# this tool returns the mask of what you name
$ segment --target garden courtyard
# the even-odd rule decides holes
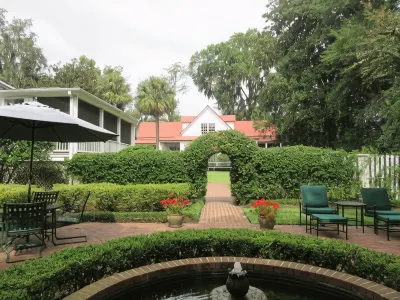
[[[87,222],[74,226],[60,228],[58,232],[60,237],[67,236],[87,235],[87,243],[77,243],[54,246],[51,242],[47,242],[47,247],[44,251],[45,256],[65,248],[76,247],[81,245],[102,243],[117,238],[146,234],[151,234],[156,232],[192,229],[227,228],[246,228],[260,231],[256,215],[250,212],[252,208],[239,206],[234,204],[229,185],[229,172],[219,172],[208,172],[208,180],[206,200],[198,223],[185,223],[182,228],[169,228],[167,223],[117,223]],[[349,239],[346,241],[343,232],[338,235],[334,232],[320,232],[320,238],[335,239],[365,247],[372,250],[400,255],[400,233],[392,233],[390,242],[386,238],[386,234],[381,231],[379,235],[375,235],[372,228],[366,227],[363,234],[361,227],[349,226]],[[294,201],[282,205],[277,217],[277,224],[273,231],[286,232],[299,235],[311,235],[305,232],[305,226],[298,226],[299,210]],[[38,254],[38,249],[31,249],[12,257],[12,261],[19,260],[23,261],[30,258],[36,258]],[[0,269],[5,269],[13,265],[5,263],[5,254],[0,252]],[[346,210],[346,215],[352,216],[355,212]],[[370,223],[370,218],[366,218],[366,224]]]

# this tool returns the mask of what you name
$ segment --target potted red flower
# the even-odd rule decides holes
[[[183,213],[183,208],[190,205],[190,201],[185,199],[181,196],[178,196],[173,192],[169,194],[168,198],[164,199],[160,201],[161,205],[164,207],[168,214],[167,218],[169,225],[169,227],[175,228],[182,227],[183,222],[184,218]]]
[[[260,226],[261,229],[273,229],[276,222],[275,219],[276,213],[280,206],[277,202],[269,201],[268,201],[263,198],[262,199],[253,201],[251,204],[258,216],[258,219]]]

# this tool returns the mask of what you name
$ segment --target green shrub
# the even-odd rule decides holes
[[[167,222],[167,211],[147,212],[120,212],[90,211],[84,213],[83,218],[83,222],[104,222],[108,223],[112,222],[121,223],[125,222],[146,223],[163,223]],[[198,222],[200,218],[201,212],[205,202],[201,200],[194,203],[189,207],[184,209],[183,213],[185,217],[184,221],[187,223],[191,223]],[[79,213],[75,213],[67,215],[73,217],[79,217]]]
[[[143,150],[146,151],[151,151],[155,150],[155,148],[154,146],[146,145],[133,145],[135,146],[130,146],[123,149],[119,151],[120,155],[122,153],[126,154],[127,153],[131,153],[133,151]]]
[[[170,151],[140,150],[133,150],[128,148],[116,153],[104,153],[100,154],[78,153],[71,160],[67,162],[67,170],[82,183],[95,183],[104,182],[124,185],[129,184],[143,184],[176,183],[189,182],[184,165],[182,152]]]
[[[400,260],[398,256],[375,252],[359,246],[331,239],[322,239],[311,237],[271,231],[257,231],[245,229],[210,229],[208,230],[188,230],[165,232],[117,239],[100,244],[95,244],[61,250],[41,259],[28,260],[24,264],[16,265],[0,272],[0,299],[59,299],[95,281],[118,272],[141,266],[160,262],[194,257],[219,256],[253,257],[283,260],[302,263],[344,272],[383,284],[394,289],[400,290]]]
[[[90,190],[92,192],[87,207],[88,211],[93,210],[119,212],[139,212],[160,210],[161,208],[159,201],[169,195],[169,193],[174,192],[186,198],[190,198],[190,186],[186,183],[162,184],[124,185],[124,186],[108,183],[96,183],[92,184],[64,185],[54,185],[54,190],[60,191],[58,200],[60,204],[71,204],[78,200],[83,199]],[[26,202],[27,198],[27,186],[15,185],[0,185],[0,202],[1,206],[5,202],[13,203],[20,202]],[[41,190],[35,187],[33,190]]]

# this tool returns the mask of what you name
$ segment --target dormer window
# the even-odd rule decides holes
[[[215,132],[215,123],[201,123],[201,133],[202,135],[210,132]]]

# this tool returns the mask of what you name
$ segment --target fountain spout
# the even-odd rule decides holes
[[[246,271],[242,269],[240,262],[236,262],[233,269],[229,272],[228,278],[226,283],[226,287],[228,291],[231,295],[233,300],[234,299],[244,299],[249,290],[249,282],[246,276],[247,272]]]

